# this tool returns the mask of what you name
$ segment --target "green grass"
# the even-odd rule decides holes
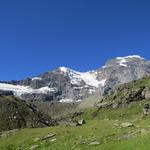
[[[142,103],[136,103],[129,108],[107,109],[101,109],[93,119],[93,114],[96,110],[90,109],[84,110],[85,114],[80,117],[86,119],[86,124],[82,126],[74,127],[59,126],[47,128],[27,129],[23,129],[16,132],[16,133],[0,139],[0,150],[29,150],[31,146],[35,145],[39,145],[38,150],[145,150],[149,149],[150,145],[150,116],[146,117],[147,118],[142,118]],[[46,141],[39,140],[36,143],[33,139],[42,137],[48,134],[56,134],[56,136]],[[119,125],[124,122],[132,122],[134,125],[134,127],[122,128],[114,126],[115,123]],[[130,134],[135,133],[134,137],[129,137],[127,140],[125,139],[118,140],[126,135]],[[88,144],[94,141],[100,142],[100,145],[90,145]],[[141,133],[141,128],[147,131],[146,135]],[[56,139],[56,141],[51,141],[52,139]]]

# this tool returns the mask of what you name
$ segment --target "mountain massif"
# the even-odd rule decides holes
[[[76,149],[86,150],[113,149],[120,149],[125,150],[132,149],[147,150],[150,145],[149,139],[150,137],[150,85],[150,62],[139,56],[118,57],[107,61],[106,65],[98,69],[84,73],[77,72],[68,68],[62,67],[56,69],[45,73],[33,78],[29,78],[19,81],[9,81],[0,83],[0,149],[4,150],[29,149],[35,149],[39,150],[44,149],[59,149],[63,150]],[[72,103],[62,103],[64,102],[74,102]]]
[[[74,149],[89,150],[100,150],[98,149],[107,150],[109,149],[114,150],[118,149],[125,150],[131,149],[142,150],[147,150],[150,145],[149,139],[150,139],[150,116],[150,76],[141,79],[120,85],[119,85],[108,92],[93,108],[79,110],[73,113],[70,113],[55,120],[45,117],[38,112],[36,108],[31,107],[27,102],[23,102],[19,99],[12,96],[12,92],[5,92],[6,96],[0,96],[0,132],[0,150],[35,149],[39,150],[44,149],[50,149],[67,150]],[[3,132],[5,130],[28,127],[40,127],[47,126],[47,121],[49,120],[50,125],[57,125],[57,121],[59,124],[60,125],[52,127],[41,128],[14,130]],[[58,103],[61,104],[67,104],[65,103]]]
[[[124,57],[119,57],[112,59],[108,60],[104,66],[95,70],[82,73],[65,67],[61,67],[44,73],[40,75],[33,78],[28,78],[24,80],[16,81],[0,81],[0,88],[1,92],[13,92],[14,95],[28,101],[48,101],[71,102],[75,102],[80,101],[96,93],[100,96],[107,94],[109,91],[111,89],[117,85],[130,82],[131,81],[139,79],[148,75],[150,75],[150,62],[141,57],[136,55]]]

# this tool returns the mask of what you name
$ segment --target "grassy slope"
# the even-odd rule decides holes
[[[141,150],[146,150],[150,146],[149,137],[150,139],[150,134],[148,134],[150,129],[150,118],[149,116],[143,119],[142,118],[142,105],[140,101],[139,103],[133,104],[130,109],[126,108],[123,109],[119,108],[115,110],[113,109],[103,109],[99,111],[95,118],[93,118],[93,114],[94,110],[87,109],[82,117],[82,118],[86,119],[87,123],[85,125],[77,127],[71,127],[59,126],[47,128],[31,129],[23,129],[17,132],[13,135],[11,135],[5,138],[0,138],[0,150],[15,150],[19,147],[23,150],[28,149],[32,146],[37,144],[41,146],[36,150],[93,150],[97,150],[101,149],[108,150],[117,150],[115,149],[124,150],[134,150],[132,149]],[[53,133],[57,135],[47,141],[42,141],[34,142],[34,139],[38,137],[43,137],[49,133]],[[116,127],[112,124],[119,124],[128,121],[134,123],[134,127],[126,128],[122,128]],[[125,139],[117,140],[120,138],[131,133],[131,132],[136,133],[135,137],[129,137],[129,139]],[[89,146],[88,144],[93,141],[97,141],[101,143],[100,145]],[[147,131],[145,134],[141,133],[141,129],[145,129]],[[55,139],[56,137],[56,141],[52,142],[51,139]]]
[[[94,107],[95,103],[100,99],[100,95],[99,94],[95,94],[95,95],[90,96],[82,101],[78,106],[77,109],[83,109],[90,108]]]
[[[136,80],[129,83],[124,84],[117,86],[112,90],[103,98],[97,103],[97,107],[101,107],[104,103],[105,106],[106,102],[108,104],[113,104],[109,106],[113,107],[111,106],[116,105],[117,105],[117,107],[121,106],[126,107],[129,105],[130,105],[130,103],[138,101],[143,101],[145,98],[142,94],[146,89],[148,93],[150,90],[150,76],[149,76],[142,79]]]
[[[68,103],[52,102],[33,102],[32,104],[36,105],[39,110],[44,113],[50,115],[48,116],[53,116],[53,118],[57,118],[65,115],[69,113],[74,112],[78,104],[79,103]]]

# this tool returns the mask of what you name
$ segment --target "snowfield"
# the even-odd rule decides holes
[[[20,97],[22,94],[27,93],[41,93],[45,94],[49,92],[55,91],[57,89],[54,88],[44,87],[37,89],[32,89],[31,87],[27,86],[15,85],[3,83],[0,83],[0,90],[8,91],[12,91],[14,94],[15,95]]]
[[[87,72],[83,73],[73,70],[69,68],[64,67],[60,67],[60,72],[61,70],[64,74],[68,75],[71,81],[71,84],[77,84],[77,85],[81,83],[81,81],[84,81],[87,85],[92,86],[98,88],[100,86],[104,86],[106,81],[106,79],[104,79],[100,81],[97,80],[95,74],[92,72]]]

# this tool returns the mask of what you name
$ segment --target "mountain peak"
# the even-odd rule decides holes
[[[69,68],[62,66],[58,68],[59,70],[65,73],[69,70]]]
[[[116,57],[116,59],[128,59],[131,58],[129,59],[133,58],[144,59],[144,58],[138,55],[128,55],[130,56],[120,57]]]
[[[67,67],[62,66],[58,68],[60,71],[66,73],[71,72],[75,72],[78,73],[76,72],[80,73],[77,71]]]
[[[126,67],[130,66],[131,62],[132,64],[136,62],[137,63],[138,63],[145,60],[144,58],[138,55],[129,55],[131,56],[119,57],[118,57],[108,60],[105,66],[101,67],[104,68],[105,68],[109,66],[121,66]]]

